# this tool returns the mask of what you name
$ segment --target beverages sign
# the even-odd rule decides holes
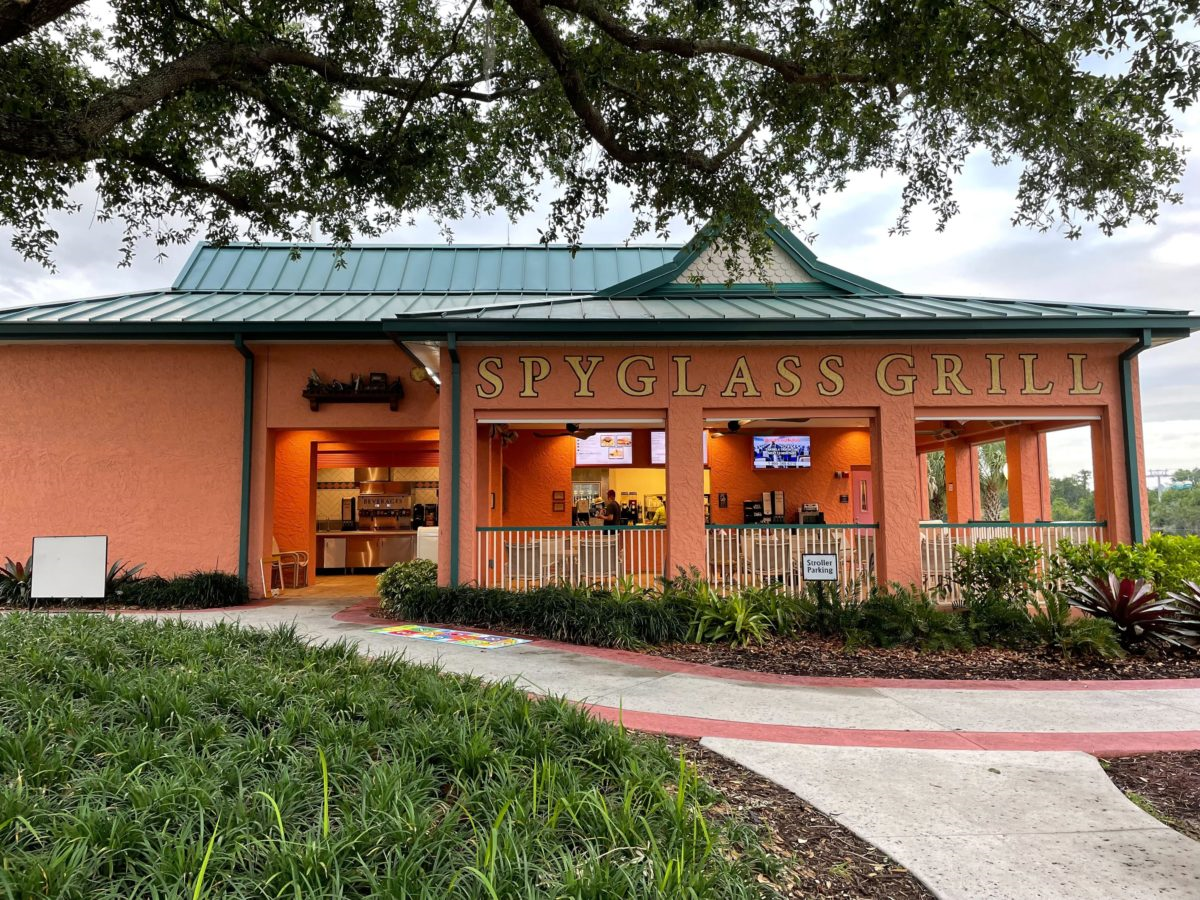
[[[802,555],[802,577],[804,581],[838,581],[838,576],[837,554],[815,554],[807,553]]]

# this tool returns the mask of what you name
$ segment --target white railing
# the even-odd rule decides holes
[[[920,524],[923,586],[928,590],[938,592],[942,597],[957,602],[962,598],[953,576],[953,565],[957,546],[972,547],[978,542],[1006,538],[1022,544],[1033,544],[1041,548],[1043,563],[1053,557],[1060,542],[1065,539],[1075,544],[1105,540],[1105,523],[1065,521],[1041,523],[977,523],[959,524],[925,523]]]
[[[477,527],[477,582],[480,586],[519,590],[560,581],[572,584],[610,585],[620,580],[628,580],[642,587],[655,587],[665,568],[665,528],[650,526],[624,528],[576,527],[517,528]]]
[[[876,537],[878,525],[712,525],[707,527],[707,579],[721,590],[777,584],[790,591],[797,591],[803,588],[802,558],[805,553],[835,554],[837,558],[839,581],[844,584],[854,583],[864,591],[874,578],[876,570]]]

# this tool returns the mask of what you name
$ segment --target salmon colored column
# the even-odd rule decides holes
[[[872,434],[872,464],[875,486],[875,505],[879,527],[878,535],[877,574],[880,581],[919,585],[922,581],[919,524],[923,517],[920,505],[921,491],[918,458],[915,452],[916,438],[914,413],[911,404],[897,403],[879,407]]]
[[[952,441],[946,443],[944,450],[945,454],[947,521],[954,523],[964,523],[977,517],[978,498],[972,476],[972,465],[974,457],[971,445],[962,441]]]
[[[1045,518],[1043,497],[1042,444],[1038,433],[1024,428],[1020,428],[1005,436],[1005,445],[1008,470],[1009,502],[1009,517],[1011,522],[1031,523]]]
[[[706,540],[704,510],[704,472],[702,452],[703,410],[699,402],[680,402],[676,400],[668,411],[666,422],[667,459],[666,482],[668,509],[666,574],[673,577],[679,568],[686,570],[694,566],[702,571],[706,570]]]

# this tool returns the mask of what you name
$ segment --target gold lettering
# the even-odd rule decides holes
[[[481,399],[494,399],[502,393],[504,385],[499,373],[503,363],[499,357],[486,357],[480,360],[477,370],[480,378],[492,386],[491,390],[486,390],[483,385],[476,385],[477,396]]]
[[[589,364],[586,369],[580,364],[585,361],[584,357],[571,355],[563,357],[574,372],[578,380],[579,390],[573,395],[577,398],[590,398],[596,395],[590,388],[590,380],[598,365],[604,360],[600,356],[587,356],[586,360]]]
[[[539,397],[535,387],[536,383],[546,379],[550,372],[550,363],[548,359],[541,357],[530,357],[520,356],[519,360],[523,369],[523,387],[519,394],[520,397]]]
[[[936,395],[951,395],[951,384],[955,392],[961,395],[969,395],[973,393],[971,389],[967,388],[960,377],[963,365],[962,357],[954,354],[931,354],[936,366],[937,385],[932,393]]]
[[[799,357],[795,355],[788,355],[780,358],[777,362],[776,368],[779,376],[787,382],[787,387],[781,382],[775,382],[775,392],[778,397],[793,397],[802,389],[802,381],[799,374],[795,369],[799,368],[801,364]]]
[[[823,396],[838,396],[844,391],[844,379],[839,370],[844,366],[844,358],[840,355],[830,355],[822,358],[819,363],[819,369],[822,376],[830,381],[829,386],[819,381],[817,387],[818,392]],[[832,368],[836,365],[836,369]]]
[[[1002,386],[1001,375],[1001,363],[1006,358],[1004,354],[990,353],[985,355],[990,365],[990,384],[987,393],[990,395],[1005,395],[1006,393]]]
[[[648,396],[652,393],[657,379],[656,376],[634,376],[639,386],[632,389],[628,380],[628,371],[631,365],[636,362],[645,362],[648,371],[654,371],[654,361],[650,356],[638,355],[625,358],[619,365],[617,371],[617,380],[621,391],[630,396]]]
[[[1093,387],[1085,387],[1084,383],[1085,379],[1083,367],[1088,355],[1081,353],[1069,353],[1068,358],[1072,361],[1073,369],[1073,375],[1072,386],[1068,394],[1075,395],[1096,395],[1101,393],[1103,388],[1103,381],[1098,381]]]
[[[742,397],[757,397],[761,396],[754,382],[746,357],[744,355],[739,357],[735,363],[725,388],[721,393],[721,397],[734,397],[738,396],[734,388],[739,385],[743,388]]]
[[[900,396],[914,394],[915,374],[910,373],[900,374],[895,377],[900,386],[896,387],[888,383],[888,369],[892,362],[902,361],[910,367],[914,366],[915,362],[912,356],[907,354],[888,354],[879,361],[876,371],[877,384],[886,393],[892,396]]]
[[[1053,393],[1054,381],[1049,381],[1041,387],[1036,386],[1035,365],[1039,355],[1031,354],[1018,354],[1023,363],[1024,371],[1024,386],[1021,392],[1024,395],[1047,395]]]
[[[688,388],[688,366],[691,360],[691,356],[674,356],[673,359],[677,370],[676,377],[677,384],[672,396],[704,396],[706,389],[706,384],[702,384],[695,390]]]

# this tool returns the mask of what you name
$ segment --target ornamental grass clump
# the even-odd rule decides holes
[[[226,624],[203,628],[179,622],[15,613],[0,620],[0,868],[0,897],[106,900],[164,897],[630,897],[763,897],[762,876],[774,870],[757,830],[717,809],[720,799],[660,741],[636,737],[565,702],[532,698],[510,686],[444,674],[394,658],[366,659],[349,643],[309,646],[288,627],[265,633]]]

